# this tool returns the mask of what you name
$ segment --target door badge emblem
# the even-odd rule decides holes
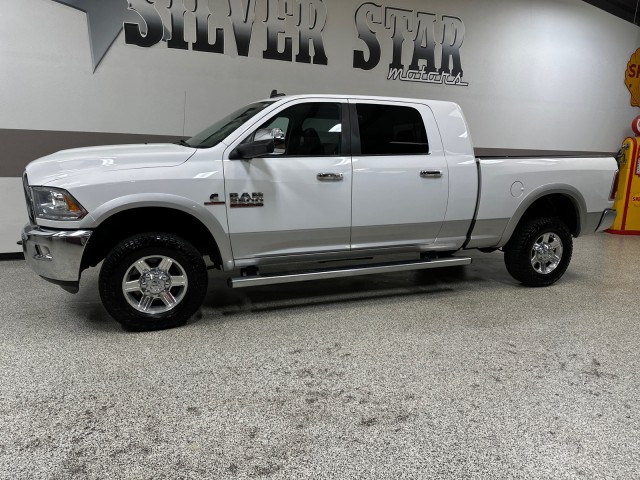
[[[237,193],[230,193],[230,208],[247,208],[264,207],[264,194],[261,192],[253,192],[252,194],[246,193],[239,194]]]
[[[215,193],[210,196],[210,200],[209,201],[204,203],[205,206],[221,205],[225,205],[225,201],[221,200],[219,194]]]

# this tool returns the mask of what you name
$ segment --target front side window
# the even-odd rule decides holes
[[[287,108],[270,119],[255,131],[279,129],[285,134],[284,156],[325,156],[340,155],[342,151],[342,109],[340,103],[303,103]],[[254,140],[252,135],[244,141],[246,142]]]
[[[429,145],[423,120],[419,111],[412,107],[390,105],[368,104],[357,104],[356,108],[358,119],[362,155],[412,155],[429,153]]]
[[[266,100],[266,102],[259,102],[248,105],[225,117],[186,141],[185,144],[191,147],[198,148],[209,148],[217,145],[235,130],[258,113],[274,103]]]

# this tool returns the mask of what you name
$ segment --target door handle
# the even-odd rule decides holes
[[[318,173],[317,175],[317,179],[321,181],[339,181],[343,180],[343,174],[339,173]]]
[[[420,177],[425,178],[439,178],[443,175],[442,171],[438,170],[426,170],[420,172]]]

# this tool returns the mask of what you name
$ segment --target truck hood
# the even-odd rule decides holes
[[[81,174],[94,173],[118,170],[177,166],[188,160],[197,150],[193,148],[174,144],[142,144],[140,145],[124,145],[82,148],[61,151],[34,161],[28,165],[26,171],[31,185],[44,185],[55,180],[70,177]]]

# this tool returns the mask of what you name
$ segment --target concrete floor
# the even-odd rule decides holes
[[[577,239],[573,262],[564,278],[551,288],[531,289],[516,284],[503,268],[502,255],[473,253],[474,263],[471,267],[420,273],[405,273],[233,291],[225,289],[223,276],[211,275],[211,288],[201,315],[184,328],[150,333],[127,333],[108,317],[98,301],[96,270],[84,274],[81,292],[74,297],[32,275],[22,262],[0,262],[0,475],[2,479],[77,479],[364,478],[637,478],[640,467],[640,292],[638,288],[640,238],[599,235]]]

